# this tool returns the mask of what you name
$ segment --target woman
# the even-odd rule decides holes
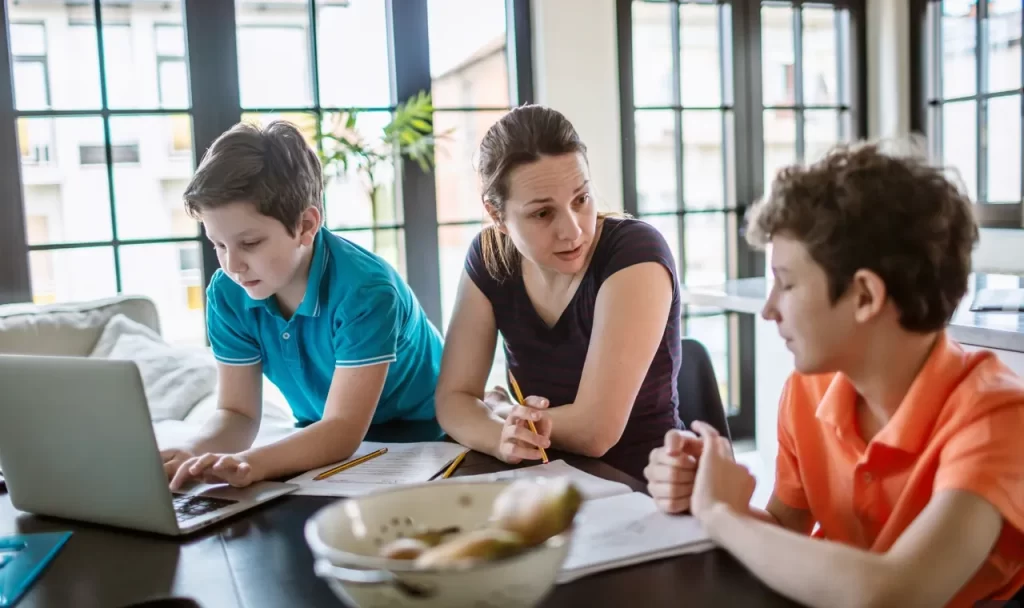
[[[541,458],[541,449],[549,447],[599,458],[640,479],[650,451],[661,444],[667,430],[680,427],[676,382],[680,359],[680,302],[672,254],[661,234],[644,222],[598,214],[593,200],[586,149],[570,122],[560,112],[532,104],[514,109],[488,130],[479,149],[479,165],[483,203],[494,224],[476,238],[468,254],[446,340],[436,397],[437,418],[448,434],[466,446],[512,464]],[[503,388],[484,393],[499,331],[503,335],[509,370],[526,396],[525,405],[517,405]],[[536,433],[526,423],[533,420]]]

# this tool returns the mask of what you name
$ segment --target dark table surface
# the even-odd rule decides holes
[[[29,515],[14,509],[7,494],[0,490],[0,535],[73,530],[71,538],[21,601],[17,608],[61,607],[90,608],[121,608],[150,599],[171,596],[191,597],[204,608],[254,608],[288,606],[342,606],[325,583],[313,574],[313,559],[303,537],[303,526],[309,517],[334,498],[287,496],[231,518],[193,536],[177,539]],[[643,564],[603,573],[556,587],[541,606],[642,606],[647,607],[670,606],[794,606],[753,578],[739,563],[720,549]],[[642,483],[597,460],[552,453],[586,472],[645,490]],[[461,464],[455,476],[504,470],[508,465],[474,452]]]

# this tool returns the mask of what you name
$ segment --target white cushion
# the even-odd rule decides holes
[[[202,349],[169,345],[153,330],[128,318],[122,314],[116,314],[108,321],[90,355],[94,357],[134,361],[138,367],[145,391],[153,421],[172,419],[183,420],[196,404],[214,391],[217,379],[216,366],[211,356]]]

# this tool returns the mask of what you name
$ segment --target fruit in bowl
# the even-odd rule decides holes
[[[534,606],[550,590],[567,554],[573,528],[571,524],[583,500],[579,490],[566,479],[548,478],[497,482],[448,482],[407,486],[334,503],[318,512],[307,524],[306,537],[316,559],[316,569],[340,598],[352,605],[363,607],[380,606],[454,607],[479,605]]]

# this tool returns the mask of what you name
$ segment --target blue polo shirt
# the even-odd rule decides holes
[[[253,301],[242,288],[220,269],[214,274],[207,292],[207,325],[213,353],[219,362],[231,365],[250,365],[261,363],[264,374],[281,390],[301,426],[321,419],[335,369],[390,363],[387,377],[371,425],[395,421],[435,421],[434,395],[442,354],[442,338],[425,314],[408,285],[388,263],[376,255],[322,228],[316,236],[304,299],[290,320],[283,317],[274,297]],[[435,439],[441,435],[439,426],[433,436],[417,439]]]

